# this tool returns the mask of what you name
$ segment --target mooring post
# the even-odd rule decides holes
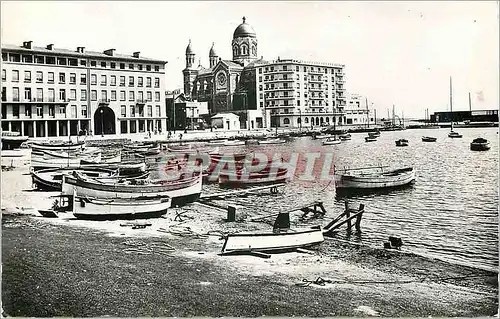
[[[350,214],[349,205],[347,201],[345,201],[345,210],[347,222],[347,230],[350,231],[351,227],[352,227],[350,218]]]
[[[361,230],[360,225],[363,213],[364,213],[364,204],[360,204],[359,207],[358,214],[356,218],[355,227],[358,232],[362,231]]]
[[[227,221],[230,222],[235,222],[236,208],[232,206],[227,206]]]

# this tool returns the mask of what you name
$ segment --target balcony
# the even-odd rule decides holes
[[[335,76],[340,77],[342,77],[346,74],[342,72],[337,72],[336,71]]]
[[[147,99],[141,98],[143,99],[137,99],[136,101],[136,105],[142,105],[146,104],[149,100]]]
[[[287,91],[291,91],[295,90],[295,86],[287,86],[289,87],[284,88],[286,87],[278,87],[265,89],[265,91],[280,91],[284,90]]]
[[[319,79],[314,79],[314,80],[312,79],[308,79],[308,82],[313,83],[321,83],[325,82],[321,79],[317,80]]]
[[[323,72],[321,71],[316,71],[318,70],[314,71],[308,70],[308,72],[306,73],[313,75],[321,75],[325,74],[323,70]]]
[[[110,99],[100,99],[99,101],[98,99],[98,103],[99,107],[100,105],[104,105],[105,106],[110,104]]]
[[[21,104],[33,104],[48,103],[63,104],[67,104],[71,101],[67,98],[62,99],[48,98],[38,98],[32,97],[29,99],[15,99],[12,101],[4,101],[8,103]]]
[[[310,91],[314,91],[318,92],[316,91],[323,92],[324,90],[324,88],[318,88],[314,87],[316,88],[309,87],[308,90]]]

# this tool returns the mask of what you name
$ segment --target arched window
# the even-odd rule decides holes
[[[283,124],[286,125],[290,124],[290,122],[289,118],[284,118],[283,120]]]
[[[256,46],[254,44],[252,47],[252,55],[254,56],[258,55],[257,54]]]
[[[311,117],[311,126],[315,125],[314,124],[314,117]]]
[[[301,124],[301,118],[298,118],[297,120],[297,124]]]
[[[238,46],[236,44],[233,48],[233,55],[236,56],[239,54]]]
[[[306,116],[305,118],[305,122],[304,120],[305,124],[306,124],[310,123],[309,122],[308,118]]]
[[[320,123],[323,124],[324,123],[324,119],[322,116],[320,119]]]
[[[247,55],[248,53],[248,49],[246,44],[242,44],[240,48],[240,51],[242,55]]]
[[[326,117],[325,119],[328,124],[329,122],[329,117]]]
[[[320,124],[320,122],[319,117],[316,117],[316,125],[319,126]]]

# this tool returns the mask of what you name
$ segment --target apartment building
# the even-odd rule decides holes
[[[2,45],[2,93],[1,124],[2,130],[15,131],[29,137],[58,137],[81,134],[108,135],[165,131],[167,118],[164,97],[165,67],[166,61],[157,60],[141,57],[139,52],[135,52],[131,55],[116,54],[114,49],[98,52],[86,51],[84,47],[78,47],[74,50],[55,48],[53,44],[42,47],[34,47],[31,41],[25,41],[22,46]]]
[[[345,123],[345,116],[346,98],[344,84],[344,65],[330,63],[310,62],[292,59],[282,60],[280,59],[258,67],[256,72],[257,102],[266,115],[266,121],[273,127],[310,127],[330,125],[335,121],[339,124]]]
[[[347,93],[347,99],[348,101],[345,110],[345,124],[351,126],[358,126],[362,127],[372,125],[376,124],[375,123],[376,112],[374,108],[369,106],[367,98],[355,93]]]

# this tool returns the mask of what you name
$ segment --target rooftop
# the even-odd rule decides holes
[[[37,53],[51,55],[62,55],[83,58],[90,58],[111,59],[132,61],[130,60],[145,62],[166,64],[168,61],[153,59],[140,56],[140,52],[136,52],[132,55],[128,55],[115,53],[115,49],[110,49],[103,52],[91,51],[86,51],[84,47],[79,47],[75,50],[56,48],[51,44],[46,47],[39,47],[31,46],[31,41],[27,41],[22,46],[7,44],[2,44],[2,51],[13,51],[21,53]]]

